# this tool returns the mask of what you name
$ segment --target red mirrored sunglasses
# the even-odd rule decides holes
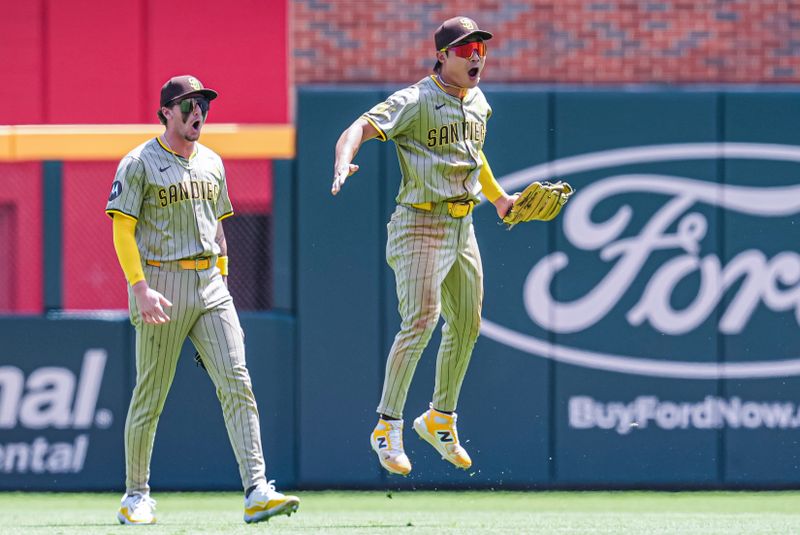
[[[453,51],[456,56],[467,59],[471,58],[474,52],[477,51],[479,57],[485,57],[487,48],[485,42],[481,41],[476,41],[450,47],[441,51],[448,50]]]

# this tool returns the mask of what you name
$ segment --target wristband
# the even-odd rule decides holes
[[[219,269],[222,276],[228,276],[228,256],[219,256],[216,263],[216,267]]]

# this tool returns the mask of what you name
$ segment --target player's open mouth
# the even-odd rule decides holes
[[[468,72],[469,77],[471,78],[475,78],[478,76],[479,72],[479,68],[477,67],[472,67]]]
[[[199,120],[192,123],[192,127],[196,130],[199,130],[200,126],[200,122]]]

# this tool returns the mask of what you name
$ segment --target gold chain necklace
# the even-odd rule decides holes
[[[176,161],[180,165],[187,170],[191,171],[192,167],[192,162],[188,159],[184,160],[183,158],[178,156],[169,143],[166,138],[166,135],[162,135],[162,139],[164,143],[169,150],[169,152]],[[195,150],[192,155],[196,154],[196,147]]]

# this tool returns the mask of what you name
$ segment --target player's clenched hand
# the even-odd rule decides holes
[[[505,194],[497,198],[493,203],[496,209],[499,218],[502,219],[507,215],[514,203],[521,194],[517,193],[513,195],[509,195]]]
[[[164,310],[164,307],[171,307],[172,303],[161,294],[155,290],[149,287],[146,281],[141,281],[133,286],[133,291],[140,314],[144,323],[153,324],[163,324],[169,322],[170,318]]]
[[[333,184],[331,190],[332,194],[336,195],[340,190],[344,184],[347,178],[358,170],[359,166],[356,164],[349,163],[335,166]]]

